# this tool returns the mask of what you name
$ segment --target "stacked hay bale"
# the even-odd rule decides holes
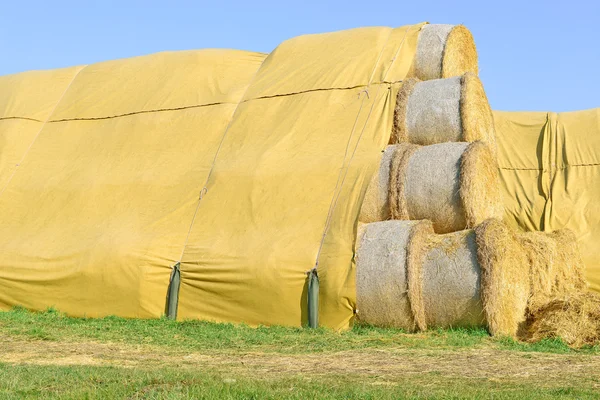
[[[420,35],[417,54],[412,69],[414,78],[406,80],[398,92],[389,146],[384,150],[378,172],[372,177],[358,221],[362,224],[357,242],[357,303],[359,320],[371,324],[396,327],[412,331],[431,327],[486,326],[491,334],[517,337],[531,330],[527,323],[546,310],[551,299],[576,293],[584,287],[577,247],[570,232],[516,234],[500,221],[503,213],[496,155],[496,143],[492,113],[482,84],[477,75],[477,56],[472,38],[465,28],[446,25],[426,25]],[[449,48],[459,42],[465,49],[464,58]]]
[[[453,77],[461,75],[466,72],[478,73],[478,56],[472,34],[467,28],[461,25],[437,24],[428,24],[423,26],[419,35],[416,55],[409,76],[424,80]]]

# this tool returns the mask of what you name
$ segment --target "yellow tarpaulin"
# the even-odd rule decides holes
[[[237,51],[213,50],[165,53],[57,71],[0,77],[0,168],[0,308],[18,305],[40,310],[51,305],[69,314],[95,316],[113,314],[130,317],[157,317],[163,313],[171,268],[180,262],[181,280],[178,317],[263,324],[300,325],[306,321],[306,272],[317,265],[320,281],[320,323],[333,328],[346,328],[354,315],[355,296],[353,252],[356,220],[366,187],[389,137],[396,94],[413,61],[420,25],[397,28],[368,28],[290,39],[269,55]]]
[[[98,316],[112,314],[129,317],[157,317],[163,313],[171,266],[180,258],[195,209],[201,182],[205,180],[222,134],[250,80],[263,61],[265,55],[245,52],[209,51],[163,53],[145,57],[94,64],[67,75],[67,71],[55,78],[51,76],[14,92],[24,111],[36,109],[37,92],[58,93],[44,103],[47,114],[35,118],[47,121],[33,134],[10,147],[25,148],[22,161],[0,196],[0,303],[4,309],[15,304],[38,310],[51,306],[73,315]],[[9,106],[2,112],[3,124],[7,118],[26,119],[30,114],[16,114]],[[5,103],[11,105],[15,101],[10,97]],[[0,88],[0,97],[7,93]]]
[[[597,248],[600,238],[600,209],[598,201],[600,197],[600,108],[582,111],[559,113],[533,112],[494,112],[498,140],[500,172],[503,184],[506,219],[514,225],[526,230],[550,231],[562,228],[570,228],[577,236],[586,268],[586,276],[592,290],[600,292],[600,255]]]

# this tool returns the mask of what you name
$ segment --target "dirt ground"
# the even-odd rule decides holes
[[[600,357],[587,354],[558,354],[523,352],[480,348],[455,350],[435,349],[366,349],[327,353],[289,355],[285,354],[254,352],[243,353],[215,351],[199,352],[180,352],[157,346],[116,344],[91,342],[60,342],[23,340],[0,336],[0,362],[12,364],[111,366],[128,367],[161,367],[208,368],[231,372],[237,375],[252,376],[259,374],[264,377],[273,376],[305,374],[316,376],[323,374],[348,374],[363,377],[376,377],[383,382],[416,374],[433,373],[444,377],[481,378],[492,380],[534,379],[537,383],[549,382],[553,385],[591,379],[594,387],[600,388]]]

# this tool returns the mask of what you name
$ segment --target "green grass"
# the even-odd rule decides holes
[[[379,348],[398,346],[417,348],[456,348],[488,346],[509,350],[558,353],[582,353],[599,354],[599,346],[577,350],[571,349],[558,339],[545,340],[534,344],[522,343],[508,338],[492,339],[484,329],[462,329],[440,330],[417,334],[407,334],[399,330],[357,325],[349,331],[338,333],[331,330],[281,327],[264,327],[252,328],[244,325],[222,324],[200,321],[187,321],[179,322],[166,319],[141,320],[110,317],[96,319],[88,318],[71,318],[52,309],[42,312],[30,312],[20,307],[7,312],[0,312],[0,333],[32,339],[52,341],[75,341],[88,340],[132,344],[149,344],[187,350],[256,350],[283,353],[308,353],[337,351],[346,349]]]
[[[389,385],[378,385],[375,379],[370,382],[360,381],[351,376],[336,375],[314,378],[296,376],[270,380],[247,379],[208,372],[167,368],[144,370],[103,367],[7,366],[0,364],[0,399],[36,399],[40,398],[83,399],[119,399],[123,398],[168,399],[196,398],[209,399],[309,399],[313,398],[326,399],[458,399],[473,398],[506,399],[558,399],[563,398],[596,399],[598,394],[591,388],[580,388],[569,386],[531,390],[531,386],[514,382],[501,384],[483,379],[464,380],[448,379],[426,374],[418,377],[408,377]]]
[[[18,308],[0,313],[0,399],[42,398],[77,399],[180,399],[184,398],[269,399],[289,398],[294,399],[466,399],[528,399],[597,398],[600,378],[593,367],[600,348],[571,349],[559,340],[547,340],[533,344],[521,343],[508,338],[491,338],[484,329],[437,330],[416,334],[408,334],[398,330],[361,326],[339,333],[328,330],[279,327],[259,327],[192,321],[177,322],[165,319],[149,320],[132,320],[115,317],[97,319],[68,317],[52,309],[42,312],[32,312]],[[2,351],[27,353],[25,358],[3,358]],[[494,368],[479,368],[478,373],[471,373],[472,363],[488,364]],[[510,374],[516,364],[526,364],[530,364],[518,374]],[[420,366],[410,369],[394,369],[392,363]],[[188,354],[197,354],[200,361],[189,361]],[[540,371],[540,366],[555,365],[554,369]],[[94,362],[84,362],[91,353]],[[129,360],[128,367],[119,364]]]

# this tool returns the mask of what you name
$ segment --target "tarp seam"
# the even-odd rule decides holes
[[[256,100],[275,98],[279,97],[294,96],[309,93],[323,91],[350,90],[362,88],[375,85],[388,85],[400,83],[404,80],[394,81],[385,81],[375,82],[369,84],[344,87],[321,88],[309,89],[303,91],[261,96],[236,102],[219,102],[199,104],[177,107],[135,111],[119,114],[105,116],[91,117],[79,117],[55,119],[45,121],[33,118],[18,116],[14,116],[0,117],[0,121],[4,120],[17,119],[28,120],[43,123],[54,123],[74,121],[91,121],[102,120],[125,117],[134,115],[143,114],[164,112],[185,110],[189,109],[207,107],[222,105],[236,105]]]
[[[502,170],[523,171],[534,171],[543,172],[562,171],[574,167],[593,167],[600,166],[600,163],[583,163],[581,164],[566,164],[561,167],[556,167],[552,169],[527,168],[500,167],[498,168]]]
[[[280,97],[293,96],[309,93],[323,91],[346,90],[350,90],[369,87],[369,86],[380,85],[391,85],[403,82],[405,80],[391,81],[387,81],[383,80],[378,82],[370,82],[370,83],[344,87],[317,88],[313,89],[307,89],[302,91],[285,93],[281,94],[266,95],[247,99],[243,100],[242,103],[249,102],[255,100],[267,99]]]
[[[6,117],[0,117],[0,121],[5,120],[15,120],[13,119],[21,120],[25,120],[42,123],[46,122],[38,119],[16,116],[8,116]]]
[[[200,108],[221,105],[237,105],[237,103],[231,102],[218,102],[214,103],[210,103],[170,108],[136,111],[128,113],[113,115],[111,116],[93,117],[67,118],[54,120],[49,120],[48,123],[52,123],[74,121],[88,121],[103,120],[123,117],[141,114],[154,113],[185,110],[196,108]]]
[[[544,172],[548,171],[546,169],[534,168],[530,168],[504,167],[499,167],[499,169],[504,170],[523,171],[533,171]]]

